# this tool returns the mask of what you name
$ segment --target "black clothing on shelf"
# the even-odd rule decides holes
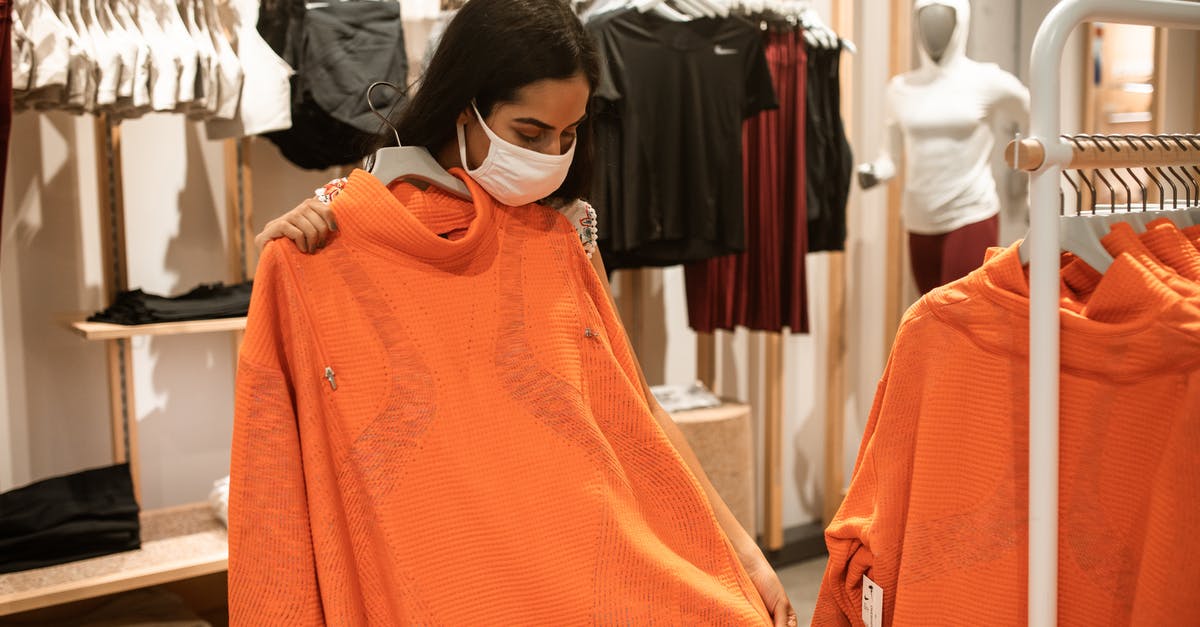
[[[808,182],[808,200],[807,204],[809,252],[844,251],[847,232],[846,211],[853,168],[853,159],[841,116],[840,61],[843,49],[840,44],[838,48],[815,48],[808,51],[806,158]]]
[[[600,16],[588,24],[602,58],[601,80],[593,97],[597,154],[593,202],[599,214],[601,252],[612,267],[673,265],[741,251],[745,248],[742,179],[742,121],[777,104],[758,26],[738,17],[697,19],[679,23],[633,9]]]
[[[375,81],[389,81],[404,89],[407,81],[408,68],[399,3],[368,0],[347,0],[305,10],[297,34],[293,14],[284,7],[269,25],[273,39],[285,41],[283,58],[297,70],[292,79],[292,128],[265,134],[288,160],[303,168],[320,169],[354,163],[373,151],[384,125],[371,111],[367,101],[367,89]],[[372,94],[375,107],[384,113],[403,103],[404,93],[380,88]]]
[[[0,573],[14,572],[53,565],[140,548],[139,506],[134,496],[129,464],[119,464],[44,480],[0,495]]]
[[[88,318],[89,322],[102,322],[129,325],[240,317],[247,316],[252,288],[252,282],[227,286],[221,283],[201,285],[182,296],[170,298],[146,293],[139,289],[120,293],[112,306]]]

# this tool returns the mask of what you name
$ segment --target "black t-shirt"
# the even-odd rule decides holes
[[[615,267],[676,264],[744,251],[742,120],[778,105],[766,59],[763,34],[756,25],[739,18],[705,18],[681,23],[632,10],[599,18],[587,26],[597,41],[602,60],[601,80],[595,93],[597,166],[593,200],[600,214],[601,242],[607,262]]]

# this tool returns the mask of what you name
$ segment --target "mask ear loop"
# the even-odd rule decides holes
[[[469,166],[466,147],[465,129],[467,125],[463,124],[456,124],[457,139],[461,164],[463,170],[470,174],[477,172],[480,168],[473,170]],[[482,119],[475,104],[475,100],[473,98],[470,102],[471,108],[477,118],[482,122]]]

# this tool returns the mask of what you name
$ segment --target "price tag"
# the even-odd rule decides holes
[[[884,590],[864,574],[862,586],[862,618],[866,627],[883,627]]]

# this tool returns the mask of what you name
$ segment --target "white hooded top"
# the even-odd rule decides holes
[[[888,130],[882,156],[873,164],[877,178],[884,180],[894,177],[902,146],[905,167],[904,214],[907,231],[920,234],[942,234],[994,216],[1001,210],[990,163],[995,140],[992,128],[996,113],[1003,112],[1011,119],[1022,122],[1028,117],[1029,93],[1016,77],[993,64],[977,62],[966,57],[966,43],[969,30],[970,8],[968,0],[915,0],[914,15],[927,5],[942,5],[955,9],[956,25],[950,42],[940,61],[934,62],[920,45],[920,68],[893,78],[888,87],[886,101]]]

